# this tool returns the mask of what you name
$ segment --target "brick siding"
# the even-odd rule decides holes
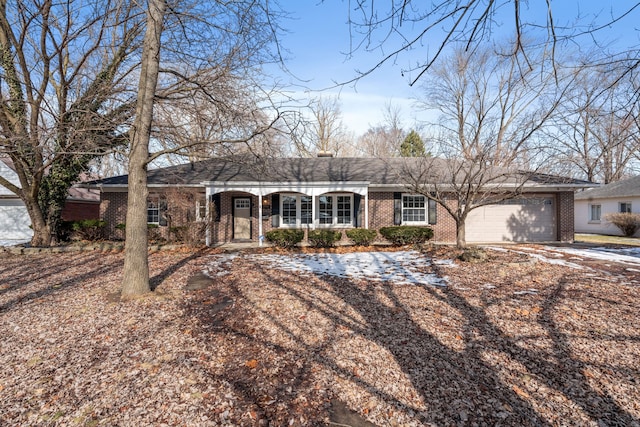
[[[574,193],[570,190],[565,192],[561,192],[556,194],[557,216],[557,239],[562,242],[573,242],[575,229],[574,228]]]
[[[221,208],[219,221],[213,222],[211,232],[211,240],[213,244],[233,241],[233,199],[237,197],[249,197],[251,201],[251,240],[258,241],[258,221],[262,221],[263,234],[273,229],[271,215],[262,219],[258,218],[258,197],[241,192],[223,192],[220,198]],[[124,239],[124,232],[115,228],[117,224],[124,223],[126,216],[127,192],[103,192],[100,207],[100,217],[107,222],[107,232],[110,239]],[[394,213],[394,205],[393,192],[370,192],[368,198],[369,222],[369,229],[375,229],[393,225]],[[557,240],[565,242],[574,241],[574,212],[573,191],[556,193],[557,219]],[[437,223],[433,225],[435,242],[450,243],[456,241],[456,232],[455,221],[442,206],[437,205]],[[268,204],[272,203],[271,194],[263,198]],[[161,234],[165,237],[167,230],[161,230]],[[347,240],[343,229],[343,240]]]
[[[100,219],[100,204],[97,202],[90,202],[67,200],[61,214],[63,221],[76,221],[88,219]]]

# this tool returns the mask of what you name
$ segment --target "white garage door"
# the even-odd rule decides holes
[[[27,210],[22,201],[13,199],[5,200],[0,199],[0,240],[12,240],[27,241],[31,239],[33,233],[30,227],[31,223]]]
[[[537,197],[533,198],[514,199],[506,201],[500,204],[490,205],[475,209],[469,215],[466,222],[466,242],[490,242],[513,241],[525,242],[540,241],[556,241],[556,216],[555,205],[552,197]]]

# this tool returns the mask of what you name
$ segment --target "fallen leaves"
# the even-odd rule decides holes
[[[188,252],[156,253],[151,256],[152,275],[162,296],[123,303],[116,298],[122,271],[122,254],[81,253],[15,257],[0,255],[0,425],[188,425],[193,426],[244,425],[328,425],[333,401],[337,400],[376,425],[637,425],[640,418],[640,380],[637,369],[640,352],[638,273],[610,262],[571,260],[589,268],[577,269],[529,261],[529,256],[508,251],[488,251],[490,262],[469,264],[456,261],[454,248],[438,247],[414,265],[424,271],[446,273],[449,287],[417,286],[311,274],[304,276],[240,255],[209,252],[194,257]],[[212,284],[201,290],[185,291],[187,279],[206,270]],[[354,249],[339,249],[328,253],[346,253]],[[440,261],[430,265],[429,256]]]

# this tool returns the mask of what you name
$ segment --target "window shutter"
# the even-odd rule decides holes
[[[279,194],[272,194],[271,197],[271,201],[272,227],[276,227],[275,228],[279,227],[280,205],[279,198]]]
[[[361,225],[360,205],[362,196],[359,194],[354,194],[354,199],[353,218],[354,226],[359,228]]]
[[[437,203],[436,201],[432,199],[428,199],[428,220],[429,224],[433,225],[437,223]]]
[[[159,196],[158,205],[159,226],[167,226],[167,218],[166,214],[168,209],[167,199],[163,196]]]
[[[212,217],[213,221],[218,222],[220,222],[221,215],[220,210],[221,212],[221,193],[217,193],[211,196],[211,201],[213,205],[213,209],[215,210]]]
[[[393,194],[394,202],[394,225],[401,225],[402,221],[402,193],[398,192],[394,192]]]

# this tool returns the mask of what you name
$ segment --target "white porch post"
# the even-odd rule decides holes
[[[315,231],[317,218],[316,205],[316,196],[312,193],[311,197],[312,199],[312,218],[311,229]]]
[[[368,225],[369,220],[368,205],[368,188],[367,191],[364,196],[364,228],[367,229],[369,228],[369,223]]]
[[[263,211],[263,199],[262,194],[258,194],[258,232],[259,246],[262,246],[264,238],[263,233],[263,223],[262,219]]]
[[[205,219],[206,223],[205,234],[205,242],[206,246],[211,246],[211,236],[210,205],[210,187],[206,187],[205,194]]]

